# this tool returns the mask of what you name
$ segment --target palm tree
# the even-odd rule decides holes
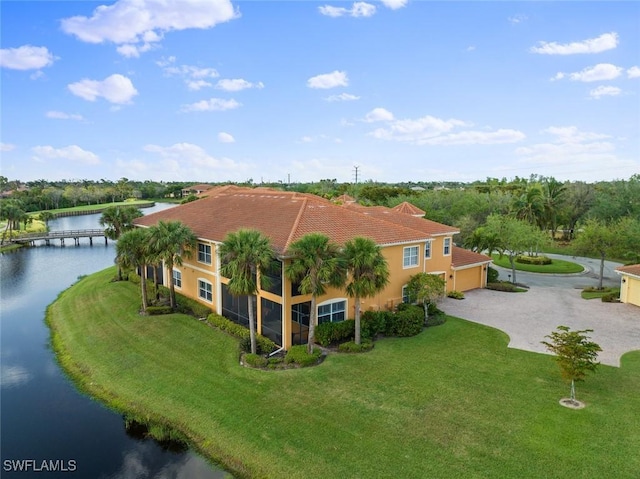
[[[0,244],[3,244],[8,231],[9,238],[11,238],[14,229],[18,229],[20,222],[29,217],[23,208],[22,202],[14,200],[5,200],[0,203],[0,218],[7,221]]]
[[[235,296],[247,296],[251,347],[251,351],[254,355],[257,350],[256,342],[255,315],[252,297],[257,294],[258,287],[257,278],[259,273],[262,282],[266,276],[262,274],[272,265],[275,255],[270,239],[257,230],[243,229],[236,232],[228,233],[219,250],[221,261],[220,274],[229,279],[228,288],[231,294]]]
[[[146,278],[146,269],[150,261],[149,244],[149,229],[136,228],[122,234],[116,245],[116,262],[122,269],[139,268],[140,270],[142,305],[143,311],[146,311],[148,303],[147,297]]]
[[[383,289],[389,283],[389,271],[387,262],[381,251],[380,247],[372,240],[368,238],[356,237],[346,243],[343,252],[344,258],[350,277],[346,286],[347,295],[354,298],[355,306],[355,344],[361,344],[361,298],[373,297]]]
[[[105,231],[106,237],[112,240],[118,240],[123,233],[134,228],[133,221],[137,218],[143,216],[142,212],[137,208],[133,206],[113,206],[107,208],[103,211],[99,220],[100,226],[106,226]],[[118,280],[122,280],[122,270],[120,266],[118,266]]]
[[[175,288],[173,270],[174,266],[181,266],[183,257],[190,257],[197,244],[197,237],[189,227],[179,221],[172,221],[166,222],[161,220],[155,225],[149,228],[149,247],[154,259],[164,262],[165,267],[169,272],[170,296],[170,304],[172,309],[176,309]]]
[[[327,286],[342,287],[346,282],[346,270],[339,246],[331,242],[326,235],[319,233],[309,233],[290,245],[288,253],[291,258],[285,270],[286,275],[291,281],[300,283],[300,294],[311,294],[311,306],[308,343],[307,350],[310,355],[313,351],[313,346],[315,334],[315,327],[317,320],[317,297],[325,293]]]

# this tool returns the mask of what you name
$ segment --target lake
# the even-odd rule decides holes
[[[40,245],[0,255],[0,343],[1,347],[0,364],[1,476],[26,478],[59,477],[78,477],[99,479],[150,478],[186,478],[218,479],[231,476],[179,444],[161,444],[144,436],[144,425],[135,425],[125,428],[124,417],[78,391],[57,364],[50,346],[50,333],[44,321],[46,307],[64,290],[74,283],[79,276],[91,274],[114,264],[115,248],[112,240],[105,246],[103,239],[94,239],[92,247],[86,237],[77,246],[67,240],[67,246],[60,246],[59,241],[53,239],[50,246]],[[99,214],[59,218],[50,222],[50,230],[63,230],[99,228]],[[147,213],[170,207],[167,203],[142,210]]]

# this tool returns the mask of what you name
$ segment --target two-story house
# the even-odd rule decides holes
[[[215,311],[248,328],[248,298],[231,296],[227,287],[228,279],[221,276],[218,248],[228,233],[244,228],[258,230],[270,238],[278,259],[277,267],[269,273],[269,287],[260,290],[254,299],[257,331],[285,348],[306,342],[309,324],[310,296],[300,294],[296,285],[291,283],[284,274],[289,245],[309,233],[322,233],[340,245],[357,236],[372,238],[380,247],[389,265],[390,281],[387,287],[375,297],[363,299],[362,310],[392,308],[406,298],[405,287],[411,276],[421,272],[440,274],[446,281],[447,291],[479,288],[486,286],[486,270],[491,258],[453,246],[453,235],[459,231],[455,228],[418,217],[414,208],[363,207],[351,201],[340,205],[313,195],[258,188],[252,189],[229,185],[210,189],[204,198],[137,219],[135,224],[142,227],[154,225],[159,221],[181,221],[192,229],[198,238],[197,250],[190,259],[183,259],[183,265],[167,273],[172,274],[178,291],[211,307]],[[353,317],[353,301],[343,290],[332,289],[318,299],[318,323],[342,321]]]

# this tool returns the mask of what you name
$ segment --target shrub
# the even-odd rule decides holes
[[[446,321],[446,315],[443,311],[438,311],[438,312],[434,314],[430,314],[428,318],[426,323],[426,327],[431,327],[441,325],[445,323]]]
[[[333,343],[337,343],[347,339],[353,338],[355,334],[355,323],[352,319],[335,323],[323,323],[317,326],[315,334],[315,341],[325,347]]]
[[[398,310],[391,318],[390,324],[387,325],[386,331],[392,335],[404,337],[416,335],[422,331],[424,323],[424,312],[423,308],[415,305],[409,305]]]
[[[519,287],[512,283],[508,282],[500,281],[501,282],[488,283],[486,287],[487,289],[506,292],[518,292],[527,291],[524,289]]]
[[[264,357],[260,355],[248,353],[244,355],[244,360],[247,365],[254,367],[261,368],[266,367],[269,361]]]
[[[176,302],[177,310],[182,313],[191,315],[198,318],[206,318],[212,312],[210,308],[193,299],[189,298],[177,293],[176,296]]]
[[[357,353],[369,351],[373,348],[374,344],[371,340],[363,340],[359,345],[352,341],[340,344],[338,348],[339,352],[352,353]]]
[[[617,302],[618,300],[619,299],[617,294],[615,293],[606,293],[601,297],[601,301],[604,302]]]
[[[524,255],[516,257],[515,262],[522,264],[541,265],[547,265],[552,264],[552,260],[545,256],[522,256]]]
[[[320,349],[314,347],[313,354],[307,354],[307,345],[297,345],[291,347],[287,353],[284,360],[288,364],[293,363],[297,364],[301,367],[305,367],[314,365],[318,363],[322,353]]]
[[[495,268],[490,267],[488,268],[487,277],[487,282],[489,283],[493,283],[498,281],[499,273]]]
[[[367,311],[362,314],[361,321],[361,334],[363,338],[374,338],[379,334],[383,334],[386,329],[386,325],[393,313],[389,311]]]
[[[169,314],[173,312],[170,306],[148,306],[146,310],[147,314],[152,315],[162,315]]]
[[[464,293],[459,291],[453,290],[455,291],[451,291],[446,295],[451,298],[460,300],[464,299]]]
[[[240,339],[240,349],[247,352],[250,350],[250,331],[246,328],[231,321],[223,316],[213,313],[208,316],[208,322],[219,329]],[[256,340],[257,352],[261,354],[267,354],[276,350],[277,346],[273,341],[261,335],[256,335]]]

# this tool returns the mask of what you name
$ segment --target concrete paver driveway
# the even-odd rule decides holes
[[[535,352],[548,353],[540,342],[560,325],[565,325],[573,329],[593,329],[590,338],[600,345],[603,351],[599,355],[599,362],[620,367],[620,357],[626,352],[640,349],[640,308],[629,304],[613,303],[604,303],[597,299],[584,301],[580,295],[583,286],[597,286],[597,276],[594,272],[594,260],[570,257],[565,259],[583,264],[586,268],[584,273],[573,275],[556,275],[517,273],[517,282],[532,286],[527,293],[508,293],[482,289],[466,292],[464,301],[446,298],[438,305],[447,314],[500,329],[510,336],[509,347]],[[606,284],[619,285],[619,276],[613,273],[616,264],[608,262],[605,272]],[[500,271],[501,279],[505,279],[509,271],[496,267]],[[599,271],[599,262],[595,262],[597,266],[595,272]]]

